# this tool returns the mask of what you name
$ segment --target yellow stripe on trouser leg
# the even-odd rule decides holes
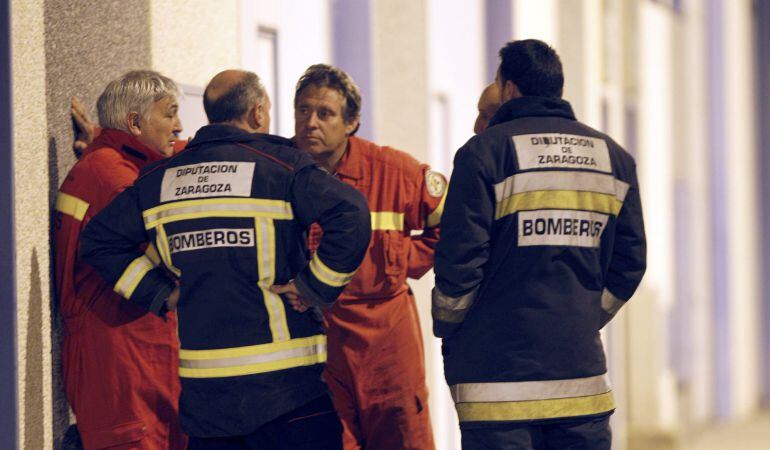
[[[257,253],[259,280],[259,286],[263,295],[265,306],[269,316],[269,323],[274,342],[289,340],[291,336],[288,328],[284,303],[278,295],[270,291],[269,287],[273,285],[275,280],[275,254],[276,242],[274,220],[263,217],[255,217],[255,226],[257,238]]]
[[[575,417],[605,413],[614,410],[614,403],[611,391],[602,394],[579,397],[509,402],[494,402],[460,403],[456,404],[456,408],[460,422],[497,421],[518,421],[557,418]]]

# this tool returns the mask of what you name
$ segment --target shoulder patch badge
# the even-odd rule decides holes
[[[425,178],[426,186],[428,192],[430,196],[435,197],[442,197],[446,190],[447,186],[447,182],[444,176],[437,172],[431,170],[427,170],[425,174]]]

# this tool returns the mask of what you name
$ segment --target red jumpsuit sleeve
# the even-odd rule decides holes
[[[447,189],[447,182],[445,177],[436,171],[432,171],[428,165],[420,164],[417,169],[416,174],[411,177],[415,183],[415,187],[412,191],[412,197],[407,203],[405,215],[405,220],[408,230],[422,230],[421,234],[411,236],[407,259],[407,277],[415,279],[419,279],[433,267],[435,248],[439,238],[439,225]]]

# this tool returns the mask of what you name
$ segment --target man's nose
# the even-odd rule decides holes
[[[307,126],[313,128],[317,128],[319,123],[318,116],[315,112],[311,112],[309,116],[307,122]]]

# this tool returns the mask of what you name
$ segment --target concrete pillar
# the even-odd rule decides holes
[[[669,365],[669,346],[668,323],[674,299],[674,179],[673,132],[674,124],[672,96],[674,95],[672,80],[672,18],[668,6],[639,1],[637,12],[639,16],[639,63],[638,67],[639,151],[637,163],[641,195],[645,216],[648,269],[635,299],[627,307],[629,335],[628,359],[629,405],[629,437],[633,448],[648,448],[654,445],[668,448],[674,445],[672,433],[676,423],[677,411],[675,376]]]
[[[729,324],[730,356],[728,360],[733,398],[729,406],[731,418],[737,419],[746,417],[755,411],[759,403],[759,354],[759,265],[758,212],[760,199],[758,195],[756,141],[755,124],[753,118],[756,113],[753,64],[752,0],[722,1],[722,17],[724,33],[724,104],[725,138],[724,142],[727,183],[727,213],[729,244]]]
[[[45,30],[43,1],[19,1],[11,1],[11,25],[13,131],[14,203],[15,255],[16,271],[17,339],[18,444],[20,448],[50,448],[52,444],[51,413],[51,379],[50,364],[51,339],[49,265],[49,231],[48,224],[49,170],[47,148]]]
[[[425,0],[373,0],[371,5],[372,21],[372,90],[373,98],[369,100],[374,108],[374,131],[379,145],[388,145],[406,151],[421,161],[429,162],[428,117],[427,101],[428,97],[427,46],[427,9]],[[408,280],[416,298],[423,336],[425,344],[432,342],[432,321],[430,313],[430,291],[433,286],[432,273],[417,281]],[[426,345],[427,380],[438,379],[442,376],[435,372],[444,368],[429,363],[441,358],[430,345]],[[429,405],[434,413],[440,405],[435,402],[439,397],[433,393],[444,386],[431,385]],[[437,430],[434,426],[434,435],[438,440]]]

